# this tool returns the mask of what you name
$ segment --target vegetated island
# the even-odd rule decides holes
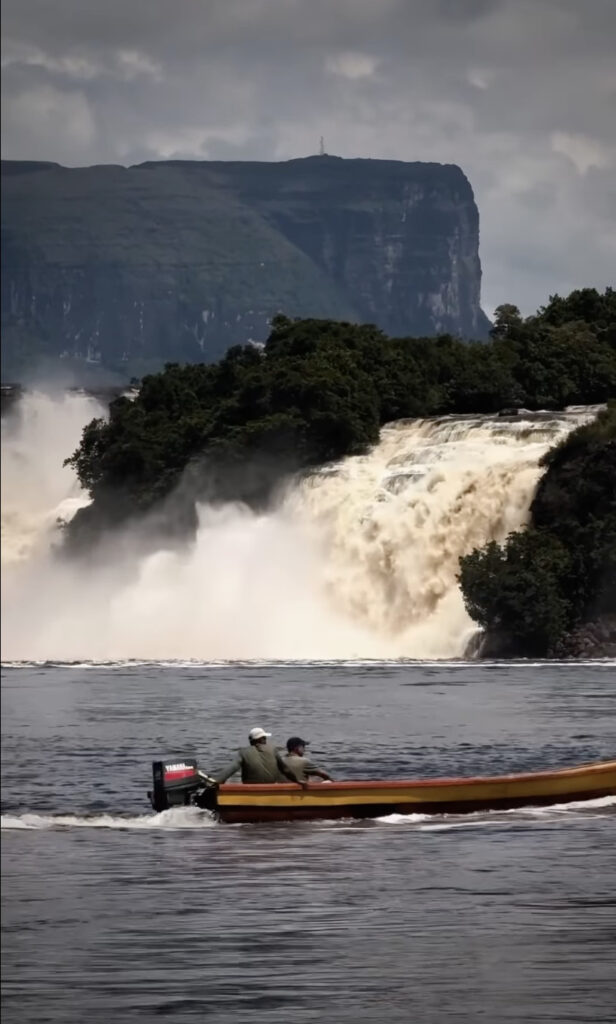
[[[511,535],[502,548],[493,543],[461,559],[460,580],[468,611],[485,631],[482,653],[488,656],[559,656],[616,652],[616,403],[616,312],[616,291],[585,288],[563,298],[555,295],[533,316],[524,319],[513,304],[497,308],[491,343],[465,343],[451,336],[390,339],[374,326],[326,320],[275,318],[265,346],[234,346],[217,364],[167,365],[163,372],[145,377],[134,400],[123,396],[110,403],[108,421],[96,419],[85,427],[79,448],[67,460],[92,498],[92,504],[79,511],[67,528],[67,549],[80,552],[105,531],[144,516],[169,535],[184,535],[195,527],[195,500],[242,501],[254,508],[266,508],[287,477],[364,450],[378,441],[380,426],[397,419],[448,414],[491,413],[522,408],[557,410],[569,405],[608,403],[608,408],[595,422],[574,432],[545,457],[546,470],[533,501],[529,528]]]

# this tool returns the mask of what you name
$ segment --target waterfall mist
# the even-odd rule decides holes
[[[225,659],[309,659],[462,656],[474,627],[465,610],[456,579],[459,557],[490,539],[502,540],[525,522],[545,451],[575,427],[596,415],[594,408],[514,418],[456,417],[394,423],[383,430],[380,443],[366,455],[346,459],[290,487],[274,511],[258,515],[239,505],[199,506],[197,536],[180,549],[161,541],[158,549],[144,556],[130,530],[104,541],[85,563],[69,561],[57,556],[58,520],[65,520],[89,500],[62,461],[76,447],[83,424],[103,411],[95,400],[75,393],[52,396],[32,391],[2,420],[2,656],[4,660]]]

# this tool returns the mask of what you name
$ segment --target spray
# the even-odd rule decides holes
[[[273,511],[257,515],[242,505],[200,506],[195,538],[178,549],[163,542],[145,554],[134,529],[105,540],[85,565],[57,557],[58,520],[66,520],[89,499],[62,460],[76,447],[83,424],[102,411],[95,401],[77,393],[54,397],[30,393],[2,424],[3,660],[256,659],[447,658],[462,656],[475,627],[466,613],[456,579],[459,557],[491,539],[502,540],[525,523],[545,451],[578,425],[595,417],[595,408],[514,418],[456,417],[395,423],[383,430],[380,443],[366,455],[346,459],[290,486]]]

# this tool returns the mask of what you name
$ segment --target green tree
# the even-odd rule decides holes
[[[447,334],[434,338],[387,338],[375,325],[275,316],[266,346],[234,346],[216,365],[166,365],[164,372],[145,376],[135,399],[121,398],[110,404],[109,421],[94,420],[84,431],[80,445],[68,460],[94,501],[73,519],[67,534],[82,534],[85,521],[91,534],[162,503],[179,485],[187,508],[202,494],[210,500],[243,500],[262,506],[275,494],[284,476],[366,449],[378,440],[380,426],[394,419],[454,413],[491,413],[513,406],[559,408],[572,403],[602,402],[616,392],[616,314],[614,293],[585,289],[564,299],[555,296],[536,316],[522,319],[516,306],[504,305],[498,308],[492,344],[466,343]],[[593,578],[589,569],[585,577],[588,596],[575,602],[589,604]],[[597,552],[590,541],[584,541],[589,567]],[[193,522],[188,511],[181,521]]]
[[[575,431],[543,459],[547,470],[540,483],[531,507],[531,526],[525,531],[511,534],[503,548],[493,542],[461,559],[460,581],[468,613],[493,637],[501,637],[503,649],[520,655],[541,656],[551,653],[565,633],[598,615],[616,615],[616,402],[611,402],[596,420]]]
[[[570,559],[566,547],[547,532],[530,529],[524,532],[511,534],[502,548],[493,542],[461,559],[460,581],[468,612],[483,628],[493,634],[504,634],[506,648],[531,656],[542,656],[548,653],[570,624],[570,608],[565,585],[570,567]]]
[[[523,323],[521,315],[518,307],[512,304],[505,303],[500,305],[495,309],[493,326],[490,332],[491,338],[501,340],[515,335]]]

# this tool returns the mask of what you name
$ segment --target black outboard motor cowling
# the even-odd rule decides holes
[[[158,812],[174,807],[190,805],[194,802],[193,798],[203,786],[203,782],[198,772],[198,765],[196,759],[187,757],[175,756],[162,761],[156,761],[152,762],[153,778],[153,790],[149,795],[153,809]]]

